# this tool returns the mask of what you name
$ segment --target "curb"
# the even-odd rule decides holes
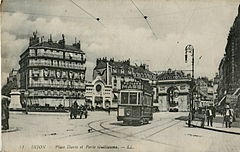
[[[16,128],[11,128],[7,130],[1,130],[1,133],[6,133],[18,131],[18,129]]]
[[[199,127],[201,126],[191,124],[191,126],[199,128],[204,129],[215,131],[220,132],[227,133],[231,134],[240,135],[240,132],[228,131],[219,129],[204,127]],[[186,124],[187,124],[187,123],[186,122]]]

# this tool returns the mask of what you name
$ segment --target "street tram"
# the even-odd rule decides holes
[[[123,121],[124,124],[128,124],[129,125],[134,124],[138,124],[140,125],[149,123],[153,118],[153,92],[152,88],[148,82],[138,81],[134,82],[122,82],[121,86],[120,95],[120,102],[118,105],[117,116],[117,120],[119,121]]]

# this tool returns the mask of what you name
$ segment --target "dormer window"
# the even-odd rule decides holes
[[[113,69],[113,73],[117,73],[117,71],[114,67]]]
[[[124,69],[121,68],[121,74],[124,74]]]
[[[131,74],[132,72],[130,68],[128,71],[128,74]]]

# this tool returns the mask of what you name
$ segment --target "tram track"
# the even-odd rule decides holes
[[[147,138],[151,137],[161,132],[174,126],[180,123],[182,121],[178,121],[178,122],[172,124],[163,128],[162,128],[159,130],[145,137]],[[173,121],[172,120],[172,122],[173,122]]]
[[[131,137],[135,138],[136,136],[137,135],[142,133],[146,133],[146,132],[159,127],[167,125],[166,127],[162,128],[161,129],[154,132],[149,135],[148,135],[144,138],[142,139],[146,139],[169,128],[171,128],[171,127],[176,125],[181,122],[179,121],[173,124],[169,125],[167,124],[171,124],[169,123],[176,121],[173,119],[171,120],[166,122],[162,124],[155,125],[144,129],[142,130],[140,130],[132,134],[128,134],[123,132],[120,132],[120,130],[125,130],[130,128],[131,127],[125,128],[123,128],[118,130],[114,130],[111,128],[109,128],[103,125],[103,124],[107,122],[108,121],[102,122],[99,124],[101,128],[102,127],[104,129],[109,131],[110,132],[119,134],[124,135],[126,136],[123,137],[121,137],[125,139]],[[113,127],[116,128],[118,127]],[[155,122],[154,124],[156,124]]]
[[[181,122],[182,121],[179,121],[173,124],[169,125],[166,127],[162,128],[159,130],[151,134],[146,137],[140,137],[136,136],[137,134],[146,132],[147,131],[150,129],[150,130],[156,128],[160,126],[163,126],[170,123],[174,121],[174,119],[173,119],[169,121],[168,121],[163,124],[159,125],[144,129],[145,130],[141,130],[135,133],[130,135],[125,133],[114,130],[110,129],[112,128],[108,128],[102,125],[108,121],[102,122],[99,124],[102,128],[111,132],[112,133],[108,133],[108,134],[115,133],[122,135],[126,135],[121,137],[119,135],[115,135],[113,136],[117,136],[118,140],[119,138],[124,139],[130,141],[132,140],[128,138],[131,138],[139,140],[143,140],[156,143],[162,144],[170,146],[178,147],[180,146],[175,145],[162,142],[151,139],[148,138],[150,137],[165,130],[174,126]],[[120,129],[123,130],[128,129],[130,128],[122,128],[124,129]]]
[[[115,127],[107,127],[105,124],[114,120],[115,119],[111,119],[107,118],[109,119],[100,119],[91,121],[88,123],[87,123],[86,127],[92,130],[94,132],[88,133],[90,132],[76,134],[68,135],[67,137],[81,136],[84,137],[80,139],[87,139],[92,138],[103,135],[109,136],[118,139],[123,139],[128,141],[137,140],[143,140],[156,143],[172,146],[177,146],[158,141],[151,139],[151,137],[159,133],[176,125],[182,121],[179,121],[172,124],[170,124],[176,120],[174,119],[172,119],[163,123],[158,123],[160,122],[164,120],[165,119],[159,119],[156,121],[152,121],[154,122],[150,124],[154,124],[154,126],[151,126],[130,134],[123,132],[123,130],[127,130],[128,129],[133,128],[133,126],[128,126],[123,128],[114,126]],[[136,135],[142,134],[146,133],[149,134],[144,136],[145,137],[140,137]],[[150,134],[148,132],[157,128],[159,127],[161,127],[160,128]],[[100,134],[91,134],[95,132],[97,132]],[[166,126],[167,127],[162,127],[162,126]],[[88,135],[86,136],[83,135]]]

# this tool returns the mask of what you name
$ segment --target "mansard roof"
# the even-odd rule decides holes
[[[30,48],[44,48],[57,49],[61,49],[73,51],[77,53],[77,52],[80,53],[84,53],[84,52],[75,46],[71,45],[67,45],[65,44],[63,48],[63,45],[56,42],[51,42],[43,41],[45,42],[38,43],[34,45],[29,47]]]
[[[109,63],[109,64],[113,70],[116,70],[116,72],[112,72],[118,75],[129,75],[140,74],[142,78],[143,77],[147,77],[150,76],[151,78],[149,79],[155,79],[155,74],[147,69],[145,65],[141,65],[139,66],[135,65],[135,66],[130,64],[130,60],[122,61],[117,61],[111,60],[113,59],[108,60],[105,58],[101,59],[97,59],[97,64],[94,70],[98,69],[102,69],[107,67],[107,63]],[[120,71],[123,70],[123,73]]]
[[[169,70],[162,73],[157,76],[157,79],[160,80],[170,80],[185,79],[190,79],[190,76],[185,75],[183,71],[179,71],[175,70],[172,71],[170,68]]]

